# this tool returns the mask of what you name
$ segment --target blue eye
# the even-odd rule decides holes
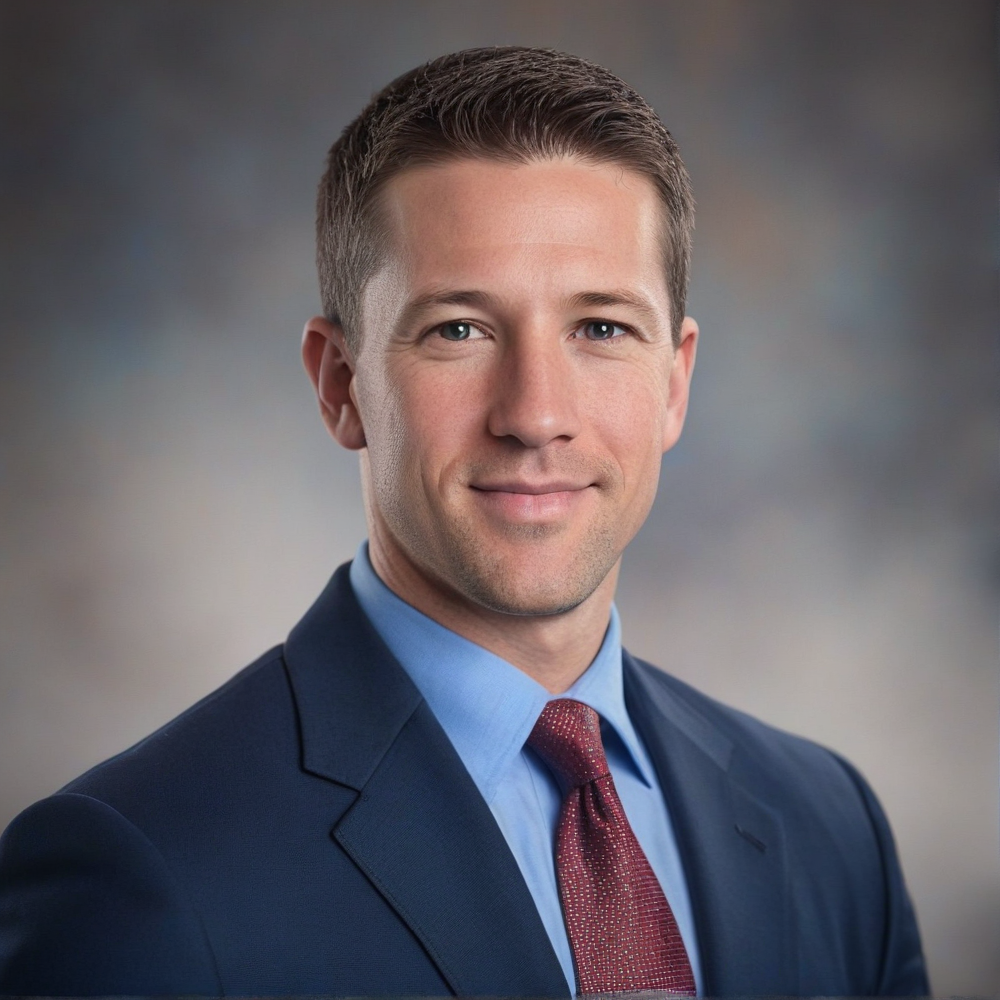
[[[623,335],[627,332],[622,326],[606,321],[590,321],[585,324],[583,328],[584,335],[588,339],[598,341],[614,339]]]
[[[450,341],[463,341],[469,339],[477,329],[473,325],[467,322],[450,322],[442,324],[438,329],[441,337]]]

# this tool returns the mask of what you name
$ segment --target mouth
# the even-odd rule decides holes
[[[578,492],[586,489],[595,484],[588,482],[575,482],[568,480],[556,480],[534,483],[518,480],[503,480],[493,482],[471,483],[470,488],[477,491],[487,493],[495,492],[536,496]]]
[[[469,484],[478,501],[489,514],[503,521],[522,523],[552,522],[565,519],[588,495],[595,484],[561,480],[541,482],[528,482],[515,480]]]

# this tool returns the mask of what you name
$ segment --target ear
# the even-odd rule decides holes
[[[363,427],[353,391],[354,365],[341,326],[322,317],[313,317],[305,325],[302,342],[302,355],[304,366],[316,392],[323,420],[331,436],[346,449],[355,450],[365,447],[366,443]]]
[[[680,334],[680,342],[674,353],[673,363],[669,378],[663,441],[663,452],[667,451],[677,443],[684,425],[688,404],[690,383],[694,367],[699,329],[697,323],[690,317],[685,317],[682,323]]]

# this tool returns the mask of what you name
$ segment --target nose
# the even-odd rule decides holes
[[[570,351],[560,337],[553,335],[551,330],[536,329],[522,331],[508,340],[504,347],[495,379],[488,421],[489,433],[499,438],[510,438],[529,448],[541,448],[557,440],[572,440],[580,431],[579,380]]]

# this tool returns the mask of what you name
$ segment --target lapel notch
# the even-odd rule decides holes
[[[349,579],[349,564],[339,567],[318,599],[292,631],[285,645],[284,657],[295,700],[301,729],[302,767],[309,772],[360,791],[422,699],[414,684],[386,647],[356,601]]]

